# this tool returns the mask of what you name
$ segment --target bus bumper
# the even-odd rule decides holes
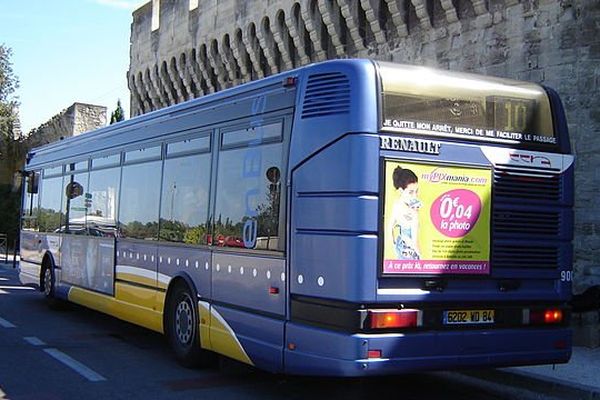
[[[290,374],[307,375],[352,376],[386,375],[435,370],[441,370],[560,363],[568,362],[571,355],[572,335],[570,329],[565,327],[544,328],[454,331],[398,334],[359,334],[351,335],[290,323],[287,328],[287,341],[284,358],[285,372]],[[380,351],[381,357],[369,358],[369,351],[376,354]]]

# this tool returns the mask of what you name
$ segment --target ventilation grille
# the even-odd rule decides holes
[[[515,198],[527,200],[560,201],[562,194],[562,175],[549,171],[530,170],[500,166],[496,166],[494,170],[494,195],[497,197]]]
[[[507,245],[494,245],[492,249],[492,265],[494,269],[521,269],[525,268],[534,269],[556,269],[559,267],[561,258],[560,249],[556,247],[527,246]]]
[[[511,210],[495,210],[493,214],[494,230],[496,233],[516,235],[559,235],[561,222],[560,213],[556,212],[539,212]]]
[[[311,75],[308,79],[307,88],[304,101],[302,108],[302,119],[309,118],[334,115],[337,114],[346,114],[350,112],[350,83],[348,77],[340,73],[324,73]]]

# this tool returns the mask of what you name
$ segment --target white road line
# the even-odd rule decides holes
[[[44,342],[40,339],[36,337],[24,337],[23,339],[28,343],[34,346],[46,346],[46,343]]]
[[[0,318],[0,327],[7,328],[16,328],[16,326],[10,322],[2,318]]]
[[[44,353],[45,352],[57,360],[75,371],[90,381],[94,382],[103,381],[107,380],[103,376],[97,373],[83,364],[64,353],[54,348],[43,349]]]
[[[13,290],[35,290],[35,288],[27,286],[0,286],[0,289]]]

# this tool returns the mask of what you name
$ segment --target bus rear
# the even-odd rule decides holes
[[[289,261],[290,320],[286,327],[285,370],[292,373],[327,375],[351,375],[388,374],[426,370],[568,362],[571,351],[568,302],[571,290],[573,211],[573,163],[561,101],[551,89],[523,82],[385,63],[347,61],[322,64],[299,78],[300,104],[295,116],[290,155],[291,184]]]

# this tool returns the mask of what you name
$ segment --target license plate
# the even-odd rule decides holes
[[[447,325],[476,324],[493,324],[495,315],[494,310],[452,310],[448,311],[444,311],[444,324]]]

